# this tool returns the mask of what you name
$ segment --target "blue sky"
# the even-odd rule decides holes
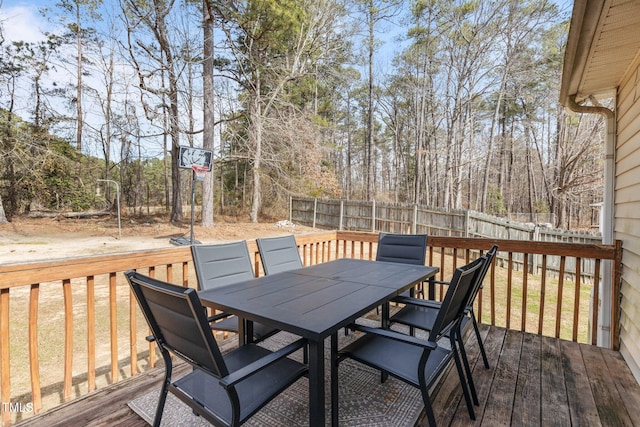
[[[53,7],[56,1],[48,0],[0,0],[0,19],[2,20],[6,37],[10,40],[17,40],[32,41],[36,40],[40,37],[42,31],[50,30],[52,24],[47,22],[45,18],[39,13],[39,9],[45,7]],[[569,14],[572,8],[573,0],[552,0],[560,6],[562,12]],[[110,3],[108,0],[104,3]],[[391,31],[392,34],[396,32]]]

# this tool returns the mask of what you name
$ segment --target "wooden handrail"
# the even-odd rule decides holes
[[[47,355],[41,348],[43,338],[39,332],[45,325],[38,314],[51,303],[42,298],[44,286],[59,287],[62,305],[52,308],[59,312],[64,326],[59,335],[64,337],[62,349],[64,363],[55,367],[60,373],[59,390],[64,401],[78,397],[78,368],[74,366],[74,359],[83,345],[86,358],[85,386],[81,394],[95,390],[98,386],[97,375],[108,373],[110,382],[116,382],[124,375],[135,375],[156,365],[155,344],[148,344],[148,352],[140,352],[138,344],[149,331],[136,326],[139,316],[136,302],[121,273],[129,269],[146,270],[150,276],[164,276],[165,280],[185,286],[196,286],[190,249],[186,247],[164,249],[16,264],[0,265],[0,400],[13,403],[16,399],[31,399],[35,413],[46,408],[42,391],[51,384],[42,384],[42,374]],[[581,259],[595,260],[593,277],[600,277],[603,262],[612,262],[613,299],[612,304],[612,347],[619,348],[619,303],[622,244],[618,241],[613,245],[579,244],[430,236],[427,264],[440,266],[439,279],[448,279],[456,267],[468,262],[486,251],[494,244],[498,244],[500,259],[494,261],[478,299],[476,313],[486,323],[536,333],[595,343],[595,327],[587,337],[580,330],[587,320],[581,315],[585,303],[582,291],[591,279],[581,270]],[[340,231],[295,235],[304,265],[311,265],[342,257],[375,259],[378,235],[374,233]],[[11,363],[12,323],[10,307],[15,297],[25,306],[28,325],[28,360]],[[96,343],[97,308],[107,311],[100,328],[108,330],[109,366],[97,366]],[[26,371],[19,375],[29,379],[30,391],[10,392],[14,365]],[[258,249],[255,240],[249,240],[247,244],[257,276],[262,274]],[[550,257],[559,257],[559,270],[551,272],[548,266]],[[86,330],[86,340],[75,339],[74,330],[79,326]],[[122,333],[130,335],[127,348],[117,345]],[[11,414],[3,410],[2,421],[6,426],[12,422]],[[598,287],[593,285],[593,298],[596,308],[600,297]],[[540,261],[534,272],[528,257],[535,255]],[[575,260],[575,271],[567,271],[567,260]],[[591,321],[594,326],[598,323],[598,310],[593,310]],[[118,316],[126,313],[128,324],[124,328]],[[440,285],[435,296],[440,299],[446,290]],[[95,292],[99,283],[106,286],[106,292]],[[131,368],[128,374],[121,369],[127,365]],[[126,307],[122,305],[122,297],[126,297]],[[551,320],[552,327],[545,326]]]

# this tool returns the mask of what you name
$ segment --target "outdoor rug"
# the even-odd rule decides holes
[[[383,385],[380,381],[380,372],[373,369],[346,358],[339,366],[339,426],[357,426],[402,427],[414,425],[424,407],[419,390],[391,377]],[[308,379],[304,376],[277,397],[246,422],[246,426],[275,427],[308,426]],[[169,392],[163,413],[162,426],[210,426],[207,421],[194,415],[191,409]],[[159,388],[129,402],[129,407],[151,425],[157,404]],[[280,332],[260,344],[267,348],[274,349],[279,348],[295,340],[295,336],[285,332]],[[329,363],[325,362],[326,422],[330,424],[330,400]],[[357,337],[352,332],[346,337],[342,331],[338,332],[339,348]],[[379,326],[378,322],[359,318],[358,323]],[[329,355],[329,338],[325,342],[325,356]],[[301,351],[291,356],[301,358]]]

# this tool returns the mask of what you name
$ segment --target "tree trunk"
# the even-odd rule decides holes
[[[346,182],[346,199],[349,200],[351,199],[352,191],[352,170],[351,166],[352,160],[352,140],[351,117],[351,93],[349,92],[347,96],[347,151],[346,174],[347,175]]]
[[[500,110],[505,89],[508,72],[508,67],[505,65],[502,76],[501,83],[494,113],[491,123],[488,139],[487,155],[486,155],[484,172],[481,196],[481,211],[485,213],[487,205],[487,196],[489,180],[489,176],[494,174],[490,173],[493,150],[493,142],[495,131],[495,127],[499,118]]]
[[[369,54],[368,58],[369,78],[368,86],[367,127],[367,138],[366,145],[367,149],[366,166],[366,200],[371,201],[374,197],[374,175],[375,171],[374,152],[374,131],[373,108],[373,90],[374,86],[373,69],[374,51],[375,47],[374,42],[374,19],[371,15],[369,18],[369,39],[368,44]]]
[[[261,209],[261,170],[260,172],[262,156],[262,113],[259,104],[259,100],[255,99],[253,107],[253,112],[251,116],[252,129],[255,146],[254,148],[252,176],[253,180],[253,189],[252,204],[250,212],[250,221],[253,223],[257,223],[259,214]]]
[[[82,75],[83,69],[82,65],[83,61],[82,40],[80,7],[76,2],[77,46],[77,79],[76,108],[77,120],[76,147],[78,153],[82,153],[83,145],[83,120],[82,97]]]
[[[5,213],[3,204],[1,195],[0,198],[0,224],[4,224],[8,223],[8,221]]]
[[[168,13],[164,8],[164,2],[156,0],[155,4],[156,12],[156,20],[157,40],[166,60],[166,69],[168,77],[169,89],[169,121],[171,141],[171,170],[172,184],[171,221],[182,221],[183,217],[180,179],[179,158],[179,136],[180,132],[178,115],[179,111],[178,84],[171,47],[168,37],[168,33],[164,19]]]
[[[213,12],[209,7],[209,0],[203,0],[203,35],[204,39],[203,86],[203,148],[214,151],[214,122],[215,118],[214,101],[214,43],[213,20]],[[208,227],[212,226],[214,222],[214,199],[213,195],[214,181],[213,158],[212,161],[212,169],[211,173],[205,174],[205,178],[203,182],[202,207],[202,227]]]

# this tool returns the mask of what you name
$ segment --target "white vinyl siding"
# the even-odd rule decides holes
[[[622,288],[620,330],[621,352],[636,379],[640,382],[640,66],[636,63],[619,88],[617,103],[617,127],[616,168],[614,237],[623,241],[623,255]]]

